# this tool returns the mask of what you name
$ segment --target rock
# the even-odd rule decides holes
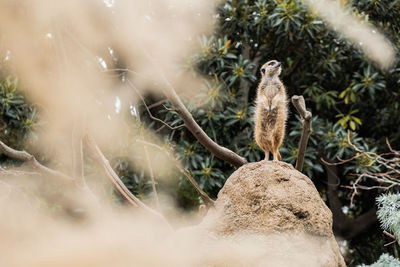
[[[259,263],[263,266],[346,266],[333,234],[332,227],[332,214],[321,198],[311,180],[288,164],[283,162],[262,161],[244,165],[233,173],[219,192],[215,210],[211,210],[200,225],[219,237],[250,236],[256,235],[267,242],[269,251]],[[264,265],[267,261],[271,264]]]

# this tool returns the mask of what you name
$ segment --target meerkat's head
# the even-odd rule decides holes
[[[281,63],[276,60],[271,60],[264,64],[261,68],[262,77],[271,78],[269,77],[279,76],[281,72]]]

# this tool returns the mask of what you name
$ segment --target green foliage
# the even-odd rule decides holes
[[[380,195],[377,199],[378,210],[377,215],[380,222],[382,228],[394,234],[398,240],[400,237],[400,194],[399,193],[395,194],[384,194]]]
[[[35,107],[27,103],[19,88],[18,79],[14,77],[9,76],[0,80],[0,113],[1,117],[0,122],[0,137],[2,141],[15,147],[21,147],[27,135],[31,133],[37,123],[37,112]]]
[[[150,193],[152,188],[152,184],[150,180],[145,177],[143,170],[136,170],[132,164],[129,159],[123,158],[115,158],[114,161],[113,168],[129,190],[133,193],[140,198],[143,198],[143,195]]]
[[[381,229],[375,233],[369,232],[365,238],[369,238],[372,240],[359,240],[360,243],[366,243],[366,245],[362,245],[352,244],[359,248],[353,251],[349,266],[350,265],[355,262],[374,262],[371,258],[371,254],[375,254],[380,251],[381,255],[379,259],[374,263],[370,265],[361,264],[357,267],[370,266],[376,267],[383,266],[400,266],[400,262],[398,258],[398,244],[394,243],[389,246],[385,246],[388,242],[393,243],[393,239],[387,237],[385,241],[382,237]],[[389,194],[381,194],[376,200],[378,208],[377,215],[382,228],[387,231],[394,234],[398,241],[400,230],[400,194]],[[389,255],[388,253],[394,254],[395,257]]]
[[[344,255],[348,267],[353,267],[358,266],[361,264],[371,264],[377,261],[382,254],[386,253],[398,257],[397,248],[393,246],[386,246],[384,245],[392,241],[389,238],[382,234],[382,230],[379,226],[371,229],[366,233],[354,239],[349,242],[349,247],[348,254]]]
[[[396,267],[400,266],[400,260],[395,258],[394,257],[387,254],[382,254],[377,262],[374,263],[370,265],[366,265],[364,264],[358,266],[362,267]]]

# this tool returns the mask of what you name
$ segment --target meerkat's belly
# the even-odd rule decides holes
[[[263,110],[261,113],[261,126],[262,130],[266,130],[270,128],[273,128],[276,123],[278,116],[278,109],[271,110],[271,111],[264,109]]]
[[[275,139],[274,138],[278,132],[284,131],[284,126],[286,121],[286,117],[287,117],[284,103],[276,105],[278,106],[271,110],[267,108],[267,105],[262,105],[260,102],[257,108],[257,114],[255,132],[256,139],[265,140]]]

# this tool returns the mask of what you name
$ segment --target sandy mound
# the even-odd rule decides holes
[[[332,214],[321,198],[311,180],[288,164],[283,162],[262,161],[260,162],[246,164],[233,173],[219,193],[215,210],[211,210],[199,227],[205,228],[218,236],[222,237],[238,239],[237,236],[258,236],[267,243],[267,251],[258,263],[264,266],[305,266],[306,262],[310,266],[346,266],[340,253],[332,231]]]

